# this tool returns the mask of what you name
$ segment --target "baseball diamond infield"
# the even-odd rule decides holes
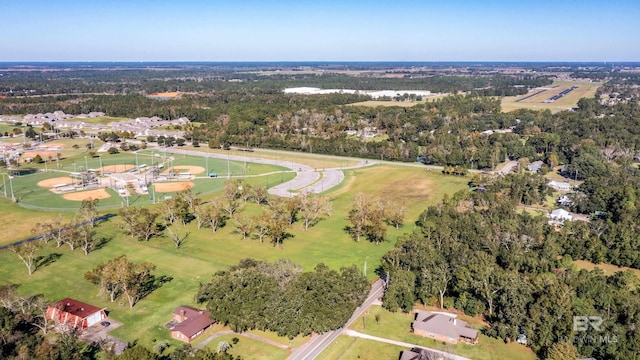
[[[194,185],[194,183],[189,181],[190,182],[174,182],[160,183],[156,183],[154,184],[154,188],[156,192],[175,192],[192,188]]]
[[[98,189],[92,190],[72,193],[64,194],[63,197],[64,199],[74,201],[80,201],[88,199],[105,199],[111,197],[109,193],[104,189]]]
[[[199,174],[205,172],[205,168],[198,166],[178,165],[180,166],[173,166],[162,172],[163,174],[167,174],[171,172],[173,169],[174,173],[177,173],[184,172],[188,172],[192,174]]]
[[[67,184],[71,184],[75,181],[72,178],[68,177],[56,177],[58,178],[54,178],[43,180],[38,182],[37,185],[44,188],[52,188],[56,185]]]

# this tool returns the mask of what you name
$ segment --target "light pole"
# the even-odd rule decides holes
[[[13,190],[12,181],[13,176],[11,175],[9,175],[10,184],[11,196],[12,201],[15,202],[15,198]]]
[[[7,197],[6,182],[5,178],[5,174],[3,173],[2,172],[3,180],[3,185],[4,195],[6,199]]]
[[[99,156],[100,166],[100,170],[102,174],[103,171],[102,166],[103,168],[102,159],[101,155]]]
[[[87,156],[84,156],[85,162],[85,171],[88,171],[89,167],[88,169],[88,161]]]
[[[230,178],[230,162],[229,155],[227,156],[228,164],[228,178]]]

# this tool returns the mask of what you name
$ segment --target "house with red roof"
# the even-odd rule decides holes
[[[84,303],[74,299],[69,298],[65,298],[54,303],[47,308],[46,315],[47,318],[52,320],[59,324],[65,324],[80,331],[102,321],[107,318],[106,312],[102,309],[89,304]]]
[[[174,317],[173,322],[177,323],[171,328],[171,334],[172,338],[185,342],[190,343],[198,336],[202,334],[205,330],[211,326],[212,322],[209,316],[209,311],[197,309],[189,306],[179,306],[173,313]]]

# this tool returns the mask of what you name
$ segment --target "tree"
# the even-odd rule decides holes
[[[270,220],[271,215],[267,212],[263,212],[260,217],[254,218],[253,223],[255,224],[253,229],[253,233],[258,240],[262,243],[265,236],[267,236],[269,232],[269,228],[268,224]]]
[[[32,161],[35,163],[39,163],[38,164],[43,162],[43,159],[42,158],[38,153],[33,159]]]
[[[450,265],[442,258],[434,260],[429,267],[423,270],[424,283],[429,287],[438,293],[439,297],[440,308],[444,310],[444,296],[448,288],[453,277]]]
[[[347,219],[351,224],[349,230],[356,242],[359,242],[362,235],[364,233],[368,215],[369,215],[369,197],[363,193],[359,193],[355,195],[353,202],[353,206],[350,211]]]
[[[271,242],[275,245],[281,245],[287,237],[292,236],[287,232],[290,226],[289,221],[290,218],[279,212],[271,211],[266,216],[266,221],[264,224],[267,229],[267,236],[271,237]]]
[[[560,342],[558,343],[554,343],[548,350],[546,360],[574,360],[580,357],[574,345],[568,342]]]
[[[218,200],[213,200],[203,205],[199,205],[196,209],[195,214],[198,226],[199,229],[201,226],[208,225],[214,233],[218,228],[224,226],[226,218],[223,207],[223,203]]]
[[[136,264],[127,260],[126,255],[122,255],[118,257],[100,264],[95,268],[85,273],[85,279],[95,284],[100,286],[100,290],[109,294],[111,301],[114,301],[121,293],[126,296],[131,308],[141,299],[153,291],[157,286],[154,277],[151,272],[155,269],[155,265],[147,262],[140,264]]]
[[[299,205],[300,203],[300,213],[304,221],[305,232],[311,226],[315,225],[323,215],[331,216],[332,208],[331,203],[327,197],[317,195],[313,195],[308,193],[305,193],[300,196]]]
[[[126,207],[120,210],[119,214],[125,226],[125,231],[132,236],[131,237],[141,241],[147,241],[152,237],[157,234],[157,227],[155,222],[159,214],[146,208]]]
[[[253,218],[242,216],[237,216],[234,223],[235,232],[240,233],[244,241],[251,232],[253,228]]]
[[[229,349],[231,349],[232,345],[225,341],[220,341],[217,346],[217,352],[226,354]]]
[[[393,278],[389,279],[389,283],[383,298],[383,306],[390,311],[395,312],[400,308],[403,312],[409,312],[413,307],[416,299],[415,296],[415,275],[413,272],[405,270],[399,270],[393,273]]]
[[[169,236],[176,248],[180,248],[181,245],[183,245],[186,239],[189,235],[190,233],[188,232],[181,234],[179,229],[175,228],[172,231],[171,226],[165,223],[165,227],[169,233]]]
[[[77,226],[77,231],[76,233],[78,237],[80,246],[83,250],[85,255],[88,255],[89,252],[94,249],[97,244],[96,233],[91,227],[90,223],[85,223],[85,224]]]
[[[37,268],[38,256],[38,252],[40,249],[40,245],[33,241],[18,245],[13,245],[8,248],[24,263],[28,270],[28,274],[31,275]]]
[[[97,218],[97,210],[99,202],[99,199],[88,198],[83,200],[82,201],[80,209],[77,215],[79,219],[79,222],[86,223],[91,227],[94,227],[95,223],[95,219]]]
[[[394,202],[388,202],[385,206],[384,212],[385,214],[385,221],[392,225],[397,229],[403,224],[407,210],[409,209],[404,205],[398,204]]]

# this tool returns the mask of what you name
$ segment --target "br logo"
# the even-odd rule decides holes
[[[600,327],[603,321],[602,317],[598,316],[573,316],[573,331],[583,332],[588,331],[590,327],[597,331],[601,331]]]

